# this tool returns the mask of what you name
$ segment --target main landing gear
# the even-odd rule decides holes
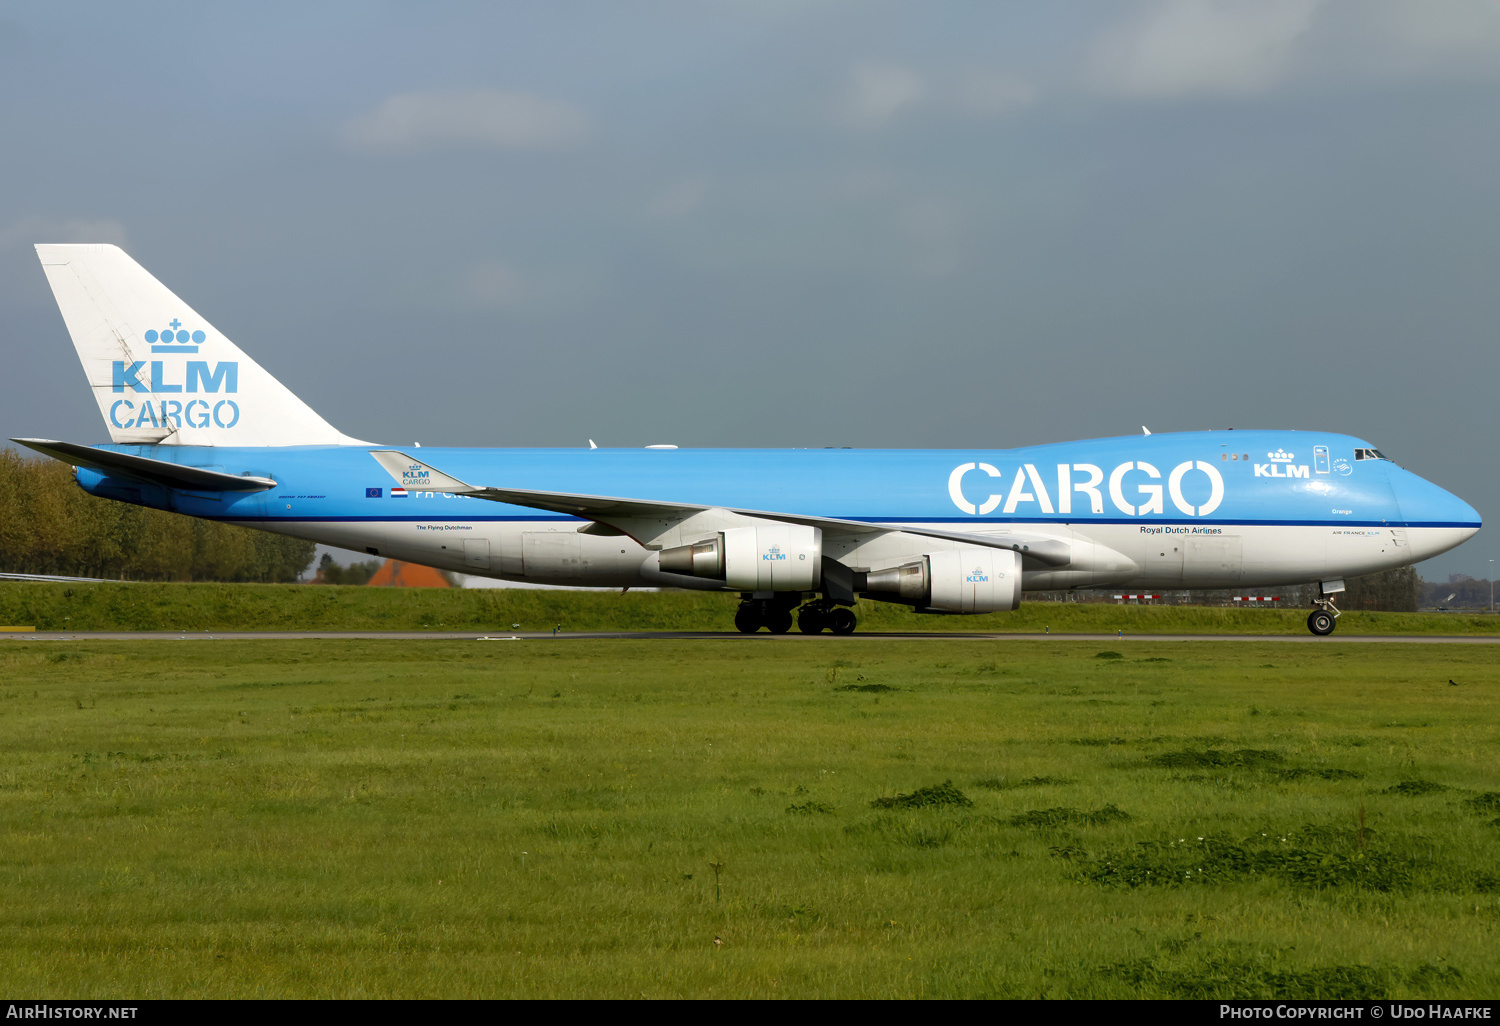
[[[801,600],[801,595],[792,594],[784,596],[777,595],[769,599],[743,598],[735,616],[735,627],[742,633],[755,633],[763,627],[773,634],[784,634],[790,631],[794,621],[793,610]],[[816,599],[802,606],[795,614],[795,622],[800,632],[811,634],[829,630],[836,634],[852,634],[858,624],[852,608],[822,599]]]
[[[852,608],[834,604],[825,600],[818,600],[805,605],[798,611],[798,629],[803,633],[816,634],[826,629],[835,634],[846,635],[854,633],[857,623],[856,617]]]
[[[755,633],[763,627],[775,634],[784,634],[790,631],[793,623],[792,607],[797,600],[794,595],[790,604],[781,599],[763,600],[746,599],[742,601],[735,615],[735,626],[740,633]]]

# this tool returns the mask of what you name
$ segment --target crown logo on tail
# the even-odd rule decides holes
[[[152,353],[196,353],[199,347],[206,339],[205,331],[199,330],[190,331],[181,327],[180,319],[174,318],[165,329],[160,330],[152,329],[145,332],[145,341],[152,346]]]

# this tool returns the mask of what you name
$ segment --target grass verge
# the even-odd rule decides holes
[[[686,592],[555,591],[522,589],[405,589],[329,586],[238,584],[80,584],[0,582],[0,624],[31,625],[42,631],[163,630],[507,630],[514,624],[527,631],[550,630],[559,623],[568,631],[663,630],[732,631],[738,596],[726,593]],[[1015,612],[972,616],[924,616],[888,603],[860,602],[858,612],[863,631],[1071,633],[1306,633],[1306,610],[1253,609],[1024,602]],[[1340,620],[1339,631],[1346,634],[1500,634],[1500,617],[1472,614],[1347,612]]]
[[[1499,990],[1500,734],[1492,714],[1500,672],[1486,646],[1153,644],[1151,657],[1098,658],[1098,642],[829,642],[825,645],[726,646],[692,642],[205,642],[189,645],[76,642],[0,648],[0,906],[0,974],[12,992],[48,997],[1293,997],[1486,998]]]

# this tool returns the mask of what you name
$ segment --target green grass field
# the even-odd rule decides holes
[[[42,631],[149,630],[502,630],[517,622],[527,631],[549,630],[559,623],[568,631],[661,630],[732,631],[736,594],[677,591],[657,592],[414,589],[248,584],[52,584],[0,582],[0,625],[33,626]],[[865,631],[1132,633],[1306,633],[1307,609],[1256,609],[1023,602],[1015,612],[972,616],[920,616],[901,606],[863,600],[857,610]],[[1500,634],[1500,617],[1476,613],[1371,613],[1350,611],[1341,617],[1338,630],[1345,634]]]
[[[692,642],[13,642],[0,646],[0,905],[0,983],[29,997],[1491,997],[1500,990],[1500,667],[1490,646],[1123,642],[827,640],[816,644]]]

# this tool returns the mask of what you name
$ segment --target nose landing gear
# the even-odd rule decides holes
[[[1332,634],[1336,627],[1337,619],[1341,614],[1334,604],[1332,597],[1326,595],[1314,600],[1319,607],[1309,614],[1307,621],[1308,628],[1313,635],[1326,636]]]
[[[1336,596],[1346,590],[1345,582],[1341,579],[1321,581],[1318,586],[1318,595],[1314,600],[1314,605],[1318,607],[1308,616],[1307,625],[1311,633],[1318,636],[1326,636],[1332,634],[1336,626],[1337,619],[1341,615],[1334,602]]]
[[[1333,633],[1336,626],[1337,613],[1324,609],[1314,610],[1308,617],[1307,624],[1310,631],[1313,635],[1325,636]]]

